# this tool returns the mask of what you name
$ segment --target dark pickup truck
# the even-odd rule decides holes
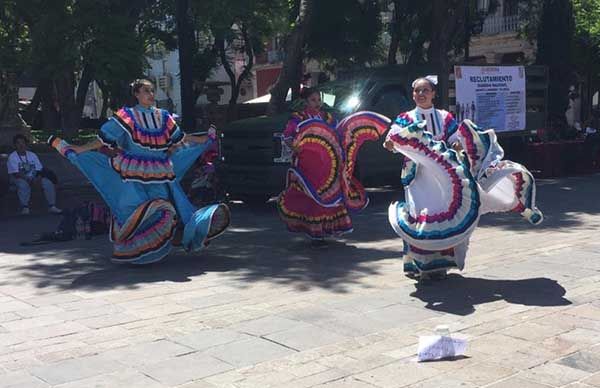
[[[271,117],[264,116],[232,122],[223,128],[221,142],[221,160],[218,165],[220,177],[225,189],[232,199],[241,199],[249,203],[257,203],[264,202],[281,191],[285,185],[286,172],[289,167],[289,156],[282,149],[281,135],[291,112]],[[396,68],[385,68],[381,69],[368,70],[349,79],[326,83],[318,86],[325,104],[339,120],[351,113],[363,110],[374,111],[393,119],[401,112],[408,110],[413,106],[410,83],[417,75],[400,71]],[[378,185],[399,182],[401,163],[401,156],[387,152],[382,147],[381,142],[373,142],[365,145],[359,153],[357,174],[365,185]]]

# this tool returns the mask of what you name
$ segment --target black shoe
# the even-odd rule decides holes
[[[447,270],[445,269],[440,269],[442,270],[437,270],[425,272],[420,273],[420,280],[429,280],[436,281],[445,280],[447,276]]]
[[[324,239],[312,239],[310,243],[311,247],[314,248],[326,248],[328,244],[326,240]]]

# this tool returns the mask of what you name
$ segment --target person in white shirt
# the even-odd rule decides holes
[[[55,206],[56,195],[54,184],[47,178],[40,175],[43,167],[37,155],[32,152],[27,150],[28,142],[26,137],[21,134],[16,134],[12,140],[16,150],[8,156],[7,166],[10,182],[16,186],[17,192],[21,207],[21,214],[26,215],[30,213],[29,205],[31,194],[31,186],[34,184],[41,184],[48,204],[48,212],[55,214],[59,214],[63,211]]]

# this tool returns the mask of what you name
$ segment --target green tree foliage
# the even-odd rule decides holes
[[[226,0],[218,2],[207,2],[203,0],[196,0],[193,4],[197,22],[196,26],[198,41],[194,63],[198,82],[202,81],[209,76],[215,65],[222,65],[228,75],[232,91],[230,102],[230,114],[235,114],[233,110],[238,99],[241,87],[245,81],[251,78],[256,56],[263,52],[267,41],[281,31],[285,26],[284,21],[288,13],[288,2],[281,0]],[[241,69],[236,69],[236,63],[243,63]]]
[[[29,57],[31,48],[28,27],[23,23],[20,5],[17,1],[4,0],[0,5],[0,38],[0,126],[17,126],[21,123],[18,117],[17,107],[18,101],[18,88],[17,81],[18,77],[23,71],[26,62]]]
[[[289,18],[291,22],[289,31],[286,35],[285,44],[285,55],[282,68],[278,78],[271,91],[271,97],[268,108],[268,114],[273,115],[285,111],[286,107],[285,103],[288,90],[292,89],[292,97],[296,97],[299,91],[303,60],[306,56],[305,47],[315,13],[316,0],[293,0],[289,2],[290,8]]]
[[[399,52],[402,58],[402,62],[408,64],[421,64],[426,62],[426,54],[425,43],[430,40],[432,24],[422,22],[431,18],[432,9],[430,2],[425,3],[421,3],[409,0],[392,0],[392,18],[389,25],[389,32],[391,39],[390,46],[388,52],[388,64],[397,64],[397,53]]]
[[[575,27],[574,52],[573,57],[579,79],[583,82],[582,95],[584,103],[583,110],[584,117],[588,117],[591,112],[593,95],[598,88],[600,81],[600,0],[574,0],[572,4],[575,18]]]
[[[587,43],[591,45],[600,46],[600,0],[573,0],[572,2],[575,21],[575,32],[577,37],[581,38],[585,37],[590,40]]]
[[[390,0],[382,2],[394,11],[388,29],[391,39],[388,54],[388,64],[396,64],[398,51],[403,63],[413,65],[428,63],[434,66],[438,74],[439,103],[444,107],[447,103],[446,98],[448,83],[448,75],[451,71],[451,66],[461,53],[465,52],[476,23],[481,22],[483,17],[497,7],[497,2],[493,0],[489,2],[486,9],[481,9],[477,0],[434,0],[426,2],[418,2],[407,0]]]
[[[159,40],[168,44],[173,35],[169,28],[168,2],[156,0],[5,0],[1,5],[3,22],[0,28],[0,49],[2,61],[6,60],[21,71],[27,70],[37,78],[38,85],[35,102],[41,101],[44,113],[44,123],[48,129],[61,128],[72,134],[78,128],[82,110],[89,84],[95,80],[101,85],[105,96],[110,96],[113,106],[122,103],[127,93],[126,86],[129,80],[142,75],[146,66],[144,55],[150,45]],[[13,23],[3,23],[9,19]]]
[[[84,71],[88,69],[106,94],[111,97],[111,108],[116,108],[127,101],[129,93],[128,83],[133,79],[142,76],[147,68],[146,55],[154,45],[166,44],[173,48],[174,27],[166,24],[167,15],[162,11],[160,1],[131,1],[126,4],[122,1],[115,0],[93,1],[89,0],[82,3],[82,7],[78,9],[77,19],[82,27],[82,36],[80,51],[83,62],[81,67]],[[96,19],[99,14],[108,15],[99,21]],[[164,23],[165,27],[160,26]]]
[[[600,0],[573,0],[573,6],[575,22],[574,60],[579,73],[585,76],[589,87],[600,78]]]
[[[564,113],[567,107],[568,86],[584,80],[587,88],[587,99],[591,98],[591,88],[600,78],[600,0],[520,0],[522,36],[537,44],[538,48],[536,62],[549,67],[550,74],[549,111],[555,120],[564,121]]]
[[[388,64],[396,64],[398,51],[403,63],[410,64],[422,64],[433,59],[428,57],[427,49],[436,31],[446,29],[448,25],[452,26],[451,33],[443,36],[443,40],[449,41],[443,45],[450,47],[449,56],[457,56],[465,51],[466,45],[476,30],[475,26],[482,23],[487,14],[494,12],[498,5],[496,0],[487,1],[487,8],[482,8],[477,0],[457,1],[440,1],[436,3],[436,12],[434,13],[434,2],[418,2],[407,0],[390,0],[383,2],[393,9],[392,18],[389,24],[388,29],[391,39],[388,56]]]
[[[375,0],[329,0],[315,2],[315,16],[312,21],[307,38],[307,56],[318,60],[332,67],[346,67],[380,62],[382,58],[383,47],[381,47],[379,38],[382,31],[381,10],[379,2]]]
[[[21,72],[26,64],[30,54],[31,45],[29,28],[23,21],[22,3],[16,0],[3,0],[0,4],[0,20],[3,20],[0,24],[0,70],[7,71]]]
[[[307,59],[316,59],[326,66],[331,72],[339,68],[376,63],[382,59],[383,48],[379,45],[382,28],[380,1],[371,0],[332,0],[324,1],[302,0],[288,0],[289,24],[285,38],[285,56],[283,69],[273,90],[269,108],[269,114],[275,114],[285,109],[285,100],[288,90],[292,88],[292,96],[297,97],[299,89],[303,62]]]

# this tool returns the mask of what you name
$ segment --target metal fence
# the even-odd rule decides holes
[[[484,21],[482,35],[491,35],[504,33],[511,32],[517,32],[519,27],[519,15],[512,15],[508,16],[488,16]]]

